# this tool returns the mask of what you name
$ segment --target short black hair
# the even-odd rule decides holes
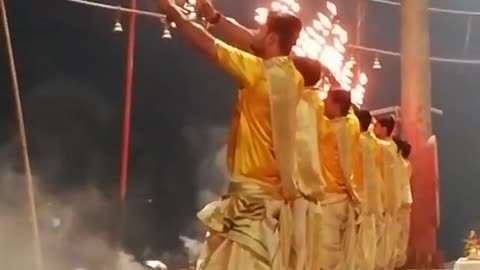
[[[396,144],[397,146],[397,150],[404,159],[408,159],[411,153],[411,145],[406,141],[398,137],[394,137],[393,140]]]
[[[411,153],[411,146],[407,141],[403,141],[403,146],[401,150],[401,154],[404,159],[408,159]]]
[[[327,98],[331,100],[335,104],[339,105],[340,109],[340,113],[344,116],[346,116],[352,104],[351,101],[351,97],[350,92],[342,89],[329,90]]]
[[[319,61],[305,57],[299,56],[294,56],[293,59],[294,64],[297,70],[300,72],[304,79],[305,86],[315,86],[319,82],[321,78],[323,73],[324,67]]]
[[[392,134],[395,127],[395,120],[393,116],[385,116],[387,117],[382,117],[377,119],[377,123],[381,125],[382,127],[386,128],[387,134],[387,136],[390,136]]]
[[[290,13],[280,12],[274,11],[270,11],[267,17],[266,25],[268,30],[268,32],[272,32],[277,34],[279,38],[279,42],[280,52],[283,55],[289,55],[293,47],[296,43],[302,29],[302,23],[300,19],[296,16]]]
[[[400,153],[401,153],[401,152],[403,141],[400,137],[396,136],[395,135],[392,139],[396,145],[397,147],[397,152]]]
[[[361,130],[362,132],[367,131],[372,121],[372,117],[369,111],[361,109],[356,109],[354,110],[357,118],[358,118],[360,125]]]

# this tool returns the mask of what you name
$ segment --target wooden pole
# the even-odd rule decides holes
[[[126,61],[126,68],[124,94],[124,104],[123,109],[124,113],[123,118],[122,134],[121,157],[120,177],[119,186],[119,209],[118,219],[119,217],[118,228],[116,238],[117,243],[117,248],[121,249],[122,247],[125,230],[128,209],[126,201],[128,188],[129,156],[130,143],[131,121],[132,102],[133,94],[134,71],[136,36],[136,18],[137,14],[131,13],[129,16]],[[134,10],[137,9],[137,0],[130,0],[130,8]],[[112,264],[116,267],[116,254],[112,254],[114,258]]]
[[[27,190],[30,214],[30,218],[32,226],[32,234],[33,238],[32,241],[34,260],[34,269],[39,270],[43,270],[43,261],[39,230],[38,225],[37,211],[35,201],[35,191],[31,169],[26,133],[21,97],[18,80],[12,43],[8,21],[6,6],[4,0],[0,0],[0,9],[2,17],[4,33],[5,33],[5,41],[8,53],[8,57],[11,77],[12,81],[12,87],[14,98],[19,135],[23,162],[25,173],[25,178],[27,186]]]
[[[437,199],[437,173],[430,164],[434,164],[437,158],[428,142],[432,134],[431,105],[431,92],[430,55],[428,0],[402,0],[401,5],[401,102],[402,130],[406,138],[412,146],[411,158],[413,170],[412,182],[411,184],[414,201],[412,208],[409,250],[409,268],[431,269],[436,267],[435,262],[438,257],[436,243],[436,236],[438,223],[436,214],[438,210]]]
[[[125,83],[124,115],[124,119],[122,133],[122,143],[120,183],[120,200],[123,202],[126,198],[128,182],[128,172],[129,150],[130,135],[131,113],[132,101],[133,83],[134,75],[135,43],[136,21],[136,13],[131,13],[129,19],[127,54],[127,63]],[[137,0],[131,0],[131,9],[137,9]]]
[[[429,28],[428,11],[428,0],[402,0],[401,5],[401,100],[403,124],[410,128],[405,128],[405,134],[414,148],[420,143],[425,142],[432,134],[431,115],[430,111],[431,105],[431,86],[430,63],[429,59],[430,53]]]

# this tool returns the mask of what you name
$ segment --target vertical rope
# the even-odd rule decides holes
[[[4,0],[0,0],[0,7],[2,15],[3,27],[5,34],[5,40],[7,48],[9,60],[14,98],[19,132],[23,160],[25,172],[25,177],[26,181],[30,212],[32,222],[33,242],[33,247],[35,263],[35,270],[42,270],[43,266],[38,223],[35,202],[35,196],[34,187],[29,158],[24,120],[22,106],[14,56],[9,28],[6,6]]]

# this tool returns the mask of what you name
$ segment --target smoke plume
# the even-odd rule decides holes
[[[220,198],[226,187],[228,182],[228,172],[226,166],[226,147],[225,142],[227,131],[226,127],[200,127],[190,126],[184,129],[184,135],[190,146],[191,151],[196,160],[198,165],[195,176],[198,187],[197,204],[199,210],[208,203]],[[198,258],[200,254],[205,233],[202,225],[195,217],[191,222],[187,232],[188,236],[183,235],[179,236],[188,252],[189,261],[192,263]]]
[[[118,190],[116,182],[118,155],[118,140],[111,140],[113,134],[117,136],[116,127],[120,122],[119,113],[112,109],[112,105],[105,101],[99,91],[88,85],[69,80],[56,80],[44,83],[32,90],[32,94],[25,97],[24,104],[30,156],[35,186],[36,206],[44,268],[50,270],[80,269],[97,270],[139,270],[144,268],[138,261],[142,259],[136,247],[144,245],[142,237],[130,237],[131,233],[139,228],[130,224],[123,234],[119,230],[119,209],[116,197]],[[33,270],[33,250],[32,217],[29,211],[25,180],[16,133],[16,125],[10,125],[10,140],[0,144],[0,259],[2,269]],[[135,222],[141,226],[150,222],[149,217],[141,214],[135,214]],[[146,234],[154,235],[154,230],[149,230]]]

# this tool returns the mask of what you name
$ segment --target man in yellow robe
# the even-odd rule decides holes
[[[295,154],[296,108],[301,93],[304,87],[303,79],[288,56],[299,35],[302,25],[298,18],[290,14],[270,13],[266,24],[256,31],[251,46],[259,57],[231,46],[211,36],[206,30],[194,23],[189,21],[179,8],[170,0],[158,0],[160,12],[166,14],[168,19],[176,24],[178,31],[194,46],[199,49],[235,78],[241,86],[239,93],[228,143],[227,164],[232,180],[227,194],[220,200],[207,205],[198,215],[209,231],[203,261],[199,266],[200,269],[238,270],[243,269],[261,270],[274,269],[285,269],[289,262],[291,244],[292,224],[290,205],[286,204],[284,200],[293,200],[295,196]],[[217,13],[210,23],[215,24],[223,17]]]
[[[383,215],[383,207],[381,193],[381,172],[377,162],[380,157],[379,146],[379,142],[370,127],[373,118],[367,110],[357,110],[355,113],[360,123],[361,130],[359,152],[354,154],[359,155],[359,162],[355,165],[354,175],[356,187],[359,193],[361,208],[360,214],[358,222],[359,224],[356,247],[355,260],[355,264],[358,269],[367,270],[371,270],[375,269],[375,261],[377,253],[377,240],[376,220]]]
[[[326,69],[317,61],[302,57],[292,56],[295,66],[303,76],[307,90],[302,93],[297,109],[296,155],[298,175],[296,186],[300,193],[293,205],[294,224],[293,247],[293,255],[290,264],[291,268],[300,270],[305,269],[313,269],[307,265],[312,265],[318,256],[312,253],[316,250],[317,243],[313,242],[309,234],[318,232],[310,230],[313,226],[307,226],[307,212],[319,211],[319,207],[315,201],[320,200],[323,188],[318,158],[318,152],[312,150],[317,148],[317,117],[315,113],[321,102],[319,98],[317,89],[312,89],[323,75],[327,75]],[[247,28],[231,18],[222,15],[209,0],[196,0],[196,6],[197,14],[205,19],[213,29],[238,47],[245,50],[257,52],[252,46],[256,30]],[[309,215],[310,225],[314,222],[313,215]]]
[[[392,138],[393,131],[395,127],[395,119],[391,116],[376,119],[374,126],[374,134],[380,139],[379,143],[380,147],[381,157],[380,162],[382,178],[383,192],[382,198],[383,198],[384,211],[383,220],[378,220],[378,228],[380,236],[376,262],[377,268],[389,270],[394,268],[395,264],[397,241],[398,243],[398,232],[397,217],[400,206],[400,196],[399,183],[397,175],[397,165],[398,160],[397,147]]]
[[[324,102],[324,107],[318,110],[320,123],[318,143],[323,178],[325,182],[325,198],[321,203],[322,211],[316,217],[319,226],[315,229],[319,232],[308,237],[318,237],[318,261],[321,269],[329,270],[340,269],[352,269],[355,232],[354,208],[359,204],[353,180],[353,165],[356,161],[353,153],[357,151],[360,133],[359,123],[351,108],[350,92],[342,90],[330,90]]]
[[[296,146],[297,169],[299,174],[297,179],[296,186],[300,195],[295,201],[293,210],[294,216],[294,239],[293,246],[294,256],[292,262],[291,268],[296,270],[315,269],[315,262],[318,256],[315,252],[319,243],[312,241],[316,238],[311,236],[318,232],[311,229],[315,227],[316,219],[313,219],[315,212],[319,213],[321,209],[319,203],[324,198],[324,182],[321,173],[318,149],[318,135],[320,120],[319,122],[317,112],[322,104],[319,94],[319,89],[315,87],[320,79],[324,74],[325,68],[317,61],[302,57],[294,57],[294,62],[297,69],[302,75],[305,81],[306,89],[301,96],[300,101],[297,107],[297,123]]]
[[[411,147],[409,143],[398,138],[393,138],[399,150],[398,167],[400,190],[400,196],[401,206],[398,213],[397,218],[399,232],[399,239],[397,243],[396,268],[401,268],[406,264],[408,243],[410,230],[410,220],[411,206],[413,202],[410,183],[412,173],[411,169],[411,165],[408,159],[411,151]]]

